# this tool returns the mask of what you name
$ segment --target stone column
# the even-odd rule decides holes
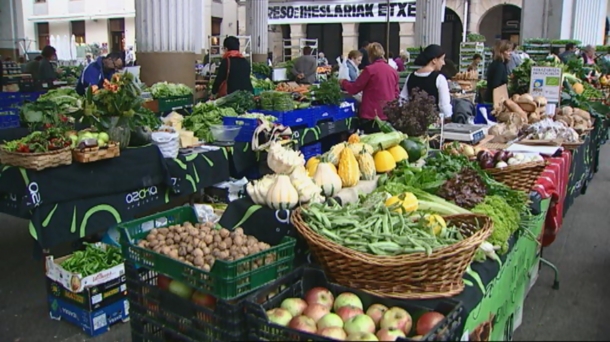
[[[141,80],[148,85],[161,81],[166,81],[194,86],[195,80],[194,63],[196,59],[195,52],[200,53],[203,41],[200,27],[202,19],[210,16],[203,16],[203,0],[135,0],[136,18],[136,40],[138,55],[138,62],[141,66]]]
[[[291,45],[293,46],[292,50],[291,55],[293,59],[301,55],[299,44],[300,44],[300,39],[307,38],[306,35],[307,30],[306,29],[306,24],[290,24],[291,40]]]
[[[346,59],[350,51],[359,49],[358,38],[359,40],[358,23],[342,23],[343,46],[342,51],[342,57]]]
[[[409,47],[413,47],[417,45],[415,45],[415,24],[407,22],[400,22],[399,25],[399,50],[405,50]]]
[[[594,45],[604,45],[604,40],[606,14],[608,3],[602,0],[597,1],[575,0],[572,15],[572,39],[581,41],[584,45],[589,44]]]
[[[416,5],[416,18],[415,29],[416,45],[424,47],[431,44],[436,44],[440,45],[441,41],[441,33],[443,9],[443,0],[417,0]]]
[[[268,38],[268,0],[258,0],[254,1],[252,0],[247,2],[246,7],[247,35],[251,35],[251,40],[252,58],[254,62],[266,62],[269,49]]]

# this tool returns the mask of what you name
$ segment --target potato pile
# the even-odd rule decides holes
[[[577,133],[581,134],[593,127],[593,124],[590,113],[581,109],[567,106],[557,110],[555,117],[555,121],[562,122],[568,127],[573,128]]]
[[[216,260],[235,261],[271,248],[269,244],[258,241],[256,237],[244,234],[243,228],[236,228],[233,232],[225,228],[219,229],[215,228],[213,223],[193,224],[187,222],[181,225],[172,225],[166,228],[157,228],[150,231],[146,238],[138,242],[138,246],[149,249],[205,271],[210,271]],[[266,255],[264,259],[254,261],[250,268],[254,269],[266,264],[272,263],[275,259],[274,253]]]

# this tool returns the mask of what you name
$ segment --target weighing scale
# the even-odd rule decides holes
[[[487,127],[482,125],[462,124],[452,123],[448,123],[444,125],[443,132],[443,136],[445,140],[448,140],[464,142],[475,144],[479,142],[484,139],[486,135],[485,131]],[[441,131],[439,127],[430,131],[430,133],[436,134],[440,134]]]

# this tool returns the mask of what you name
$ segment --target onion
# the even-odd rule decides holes
[[[516,165],[520,163],[516,158],[510,158],[509,160],[508,158],[507,164],[510,165]]]
[[[424,336],[434,329],[435,326],[445,318],[443,314],[433,311],[425,313],[421,316],[417,322],[416,329],[417,334]]]
[[[495,165],[497,169],[498,168],[503,168],[508,166],[509,165],[505,162],[501,161],[499,162]]]

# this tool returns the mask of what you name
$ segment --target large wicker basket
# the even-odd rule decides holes
[[[429,256],[425,253],[417,253],[394,256],[377,256],[349,249],[331,241],[311,230],[303,220],[300,207],[293,211],[291,219],[295,227],[308,243],[311,253],[326,271],[328,276],[339,284],[373,293],[381,296],[408,299],[423,299],[447,297],[459,294],[464,289],[463,274],[471,263],[478,247],[491,234],[493,227],[491,219],[487,216],[474,214],[449,216],[445,218],[448,224],[458,226],[465,239],[453,245],[435,250]]]
[[[70,165],[72,162],[72,156],[70,147],[44,153],[22,153],[7,151],[4,147],[0,147],[0,161],[2,164],[25,168],[39,171],[45,169],[65,165]]]
[[[534,187],[540,175],[546,166],[546,161],[538,161],[534,162],[531,162],[499,168],[485,169],[485,171],[493,177],[497,181],[503,183],[512,189],[528,192]]]

